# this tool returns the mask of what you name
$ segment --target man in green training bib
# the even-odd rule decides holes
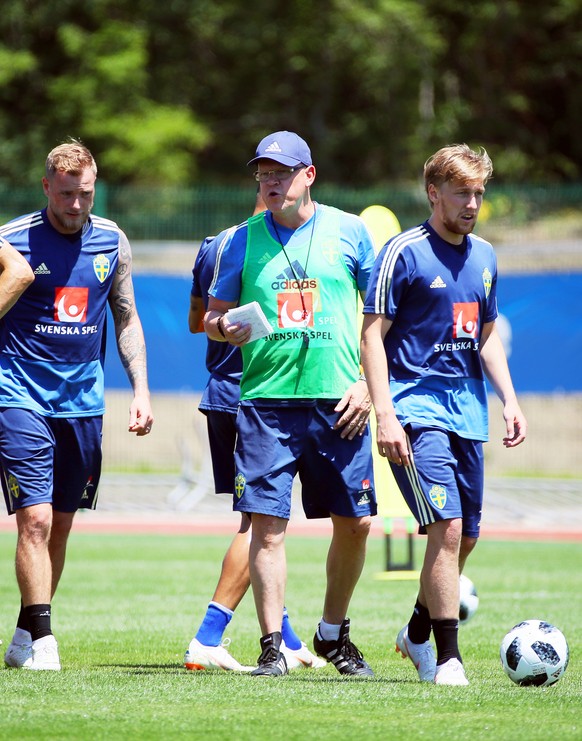
[[[294,132],[278,131],[262,139],[251,162],[267,210],[233,229],[218,252],[204,329],[212,340],[225,341],[242,348],[241,404],[238,412],[234,509],[252,515],[250,562],[251,579],[262,637],[256,676],[276,676],[288,673],[285,658],[280,649],[286,574],[284,537],[291,510],[292,484],[297,473],[301,482],[303,507],[308,518],[331,517],[333,532],[327,563],[327,586],[322,617],[314,638],[314,649],[345,675],[368,676],[374,674],[350,638],[347,608],[364,563],[366,541],[372,516],[376,513],[370,434],[367,424],[370,408],[367,386],[359,369],[358,299],[364,295],[374,260],[373,241],[363,221],[357,216],[317,203],[310,196],[316,173],[308,144]],[[257,302],[273,332],[256,339],[254,322],[229,321],[228,310]]]

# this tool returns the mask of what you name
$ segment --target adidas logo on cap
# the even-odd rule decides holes
[[[277,131],[263,138],[257,147],[254,158],[246,164],[250,165],[256,162],[262,158],[268,159],[270,158],[286,166],[296,166],[301,164],[307,167],[312,165],[312,159],[310,150],[306,142],[297,133],[286,131]]]

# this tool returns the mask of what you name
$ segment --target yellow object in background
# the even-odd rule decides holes
[[[387,241],[401,231],[400,223],[394,213],[387,207],[380,205],[371,205],[363,210],[360,214],[373,238],[376,255]]]
[[[375,485],[375,489],[378,505],[378,514],[382,517],[387,541],[386,572],[399,573],[398,578],[415,578],[419,575],[413,569],[412,536],[416,528],[416,524],[392,474],[388,460],[380,455],[376,442],[376,421],[373,413],[370,417]],[[387,207],[380,205],[371,205],[363,210],[360,214],[372,236],[376,255],[390,238],[401,232],[400,224],[395,214]],[[408,557],[402,564],[396,564],[392,558],[391,537],[393,532],[394,520],[404,520],[408,541]]]

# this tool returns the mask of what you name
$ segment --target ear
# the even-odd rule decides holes
[[[437,203],[439,199],[439,195],[438,188],[432,183],[428,184],[427,192],[428,198],[432,206],[433,206]]]
[[[312,185],[316,177],[316,171],[315,166],[311,165],[305,168],[305,174],[308,186]]]
[[[47,178],[43,176],[42,181],[44,195],[48,197],[49,191],[49,182]]]

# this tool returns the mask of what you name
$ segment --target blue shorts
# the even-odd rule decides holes
[[[469,537],[479,538],[483,496],[484,475],[483,446],[481,442],[462,438],[445,430],[430,428],[415,429],[408,424],[405,429],[412,461],[408,467],[391,464],[392,471],[402,494],[420,527],[419,532],[426,533],[425,527],[439,520],[463,518],[462,533]]]
[[[286,519],[290,517],[293,479],[297,473],[302,485],[302,503],[307,519],[328,517],[332,514],[348,517],[360,517],[376,514],[377,508],[374,487],[370,432],[368,427],[364,435],[353,440],[341,439],[339,431],[331,429],[338,418],[338,413],[334,411],[335,402],[318,402],[312,405],[287,407],[266,407],[241,404],[237,416],[238,433],[235,460],[236,471],[234,505],[236,511],[265,514]]]
[[[234,482],[235,476],[234,453],[236,441],[236,414],[223,411],[208,410],[204,412],[207,418],[207,427],[212,463],[215,493],[234,493]]]
[[[21,508],[42,503],[51,503],[56,511],[70,513],[82,508],[95,509],[102,459],[101,441],[102,437],[102,417],[62,418],[45,417],[32,410],[2,407],[0,411],[0,467],[3,490],[9,515]]]

